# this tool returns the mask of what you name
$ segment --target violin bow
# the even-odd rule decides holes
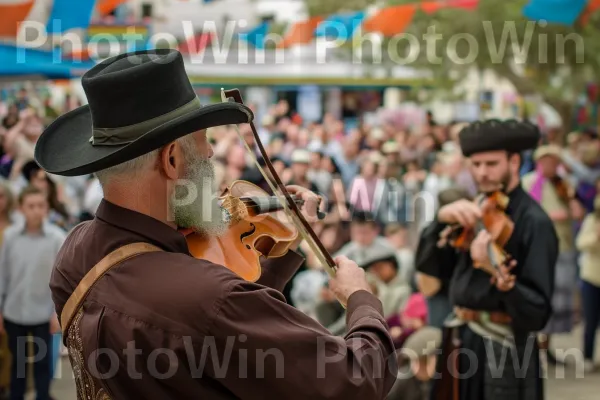
[[[300,211],[297,205],[281,180],[270,160],[262,143],[252,120],[249,123],[252,132],[261,154],[269,171],[275,182],[274,184],[261,166],[250,147],[239,130],[238,126],[234,125],[235,130],[261,173],[275,195],[283,205],[287,215],[291,218],[302,237],[307,242],[318,259],[331,277],[335,276],[335,272],[337,267],[333,259]],[[241,93],[238,89],[225,90],[221,88],[221,97],[223,102],[233,101],[239,104],[244,104]]]

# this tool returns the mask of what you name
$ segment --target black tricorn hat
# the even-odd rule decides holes
[[[252,122],[253,112],[244,105],[228,102],[202,106],[185,72],[182,54],[173,49],[157,49],[123,54],[103,61],[87,72],[82,78],[82,85],[89,103],[57,118],[40,136],[35,149],[35,160],[48,173],[65,176],[87,175],[120,164],[157,149],[179,138],[196,131],[216,126]]]

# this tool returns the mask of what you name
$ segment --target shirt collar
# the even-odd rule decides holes
[[[147,239],[154,244],[168,251],[179,253],[190,254],[184,235],[166,224],[154,218],[139,212],[122,207],[110,202],[103,198],[96,212],[96,217],[104,222],[124,230],[132,232]]]

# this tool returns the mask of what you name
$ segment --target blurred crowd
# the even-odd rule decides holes
[[[415,263],[414,255],[421,230],[431,221],[440,205],[461,198],[473,198],[478,191],[471,177],[467,160],[462,157],[457,135],[466,124],[459,121],[439,125],[432,114],[424,110],[425,124],[407,127],[386,123],[348,128],[344,121],[326,113],[317,123],[304,123],[301,117],[283,100],[256,114],[264,115],[255,123],[261,141],[283,183],[303,186],[323,195],[326,218],[313,224],[313,228],[331,255],[346,255],[367,271],[373,289],[380,299],[398,349],[408,348],[422,355],[426,344],[441,339],[440,329],[451,308],[447,288],[441,287],[435,292],[423,293],[419,290],[422,277]],[[577,321],[584,320],[589,326],[582,341],[586,362],[592,360],[595,333],[600,321],[600,223],[600,141],[594,129],[557,135],[553,132],[545,133],[538,149],[524,155],[522,169],[523,185],[548,211],[559,233],[563,273],[557,282],[558,297],[554,304],[556,317],[545,335],[570,332]],[[102,197],[102,190],[95,176],[65,178],[50,175],[41,170],[33,160],[35,143],[45,126],[58,116],[76,106],[69,100],[62,109],[51,108],[49,101],[22,90],[12,102],[0,104],[0,233],[23,219],[17,199],[22,191],[33,186],[45,194],[48,206],[47,221],[67,232],[79,222],[92,218]],[[236,180],[245,180],[270,190],[259,168],[266,168],[249,125],[213,128],[208,133],[213,146],[218,190],[222,190]],[[284,290],[288,302],[319,321],[335,334],[344,335],[346,314],[327,287],[327,277],[307,243],[299,247],[307,261]],[[433,355],[405,365],[415,373],[391,393],[424,393],[432,369]],[[0,387],[7,385],[0,377]]]

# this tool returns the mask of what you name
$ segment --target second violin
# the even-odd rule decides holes
[[[507,264],[512,258],[504,249],[504,247],[512,235],[514,228],[514,223],[505,212],[509,201],[508,197],[502,191],[497,191],[491,193],[481,194],[475,201],[481,211],[481,217],[473,228],[466,228],[460,225],[449,225],[440,235],[439,247],[449,245],[462,251],[469,251],[473,241],[480,231],[485,230],[492,236],[492,240],[489,244],[487,249],[489,264],[479,264],[474,266],[483,270],[494,277],[504,280],[508,278],[503,272],[500,267]]]

